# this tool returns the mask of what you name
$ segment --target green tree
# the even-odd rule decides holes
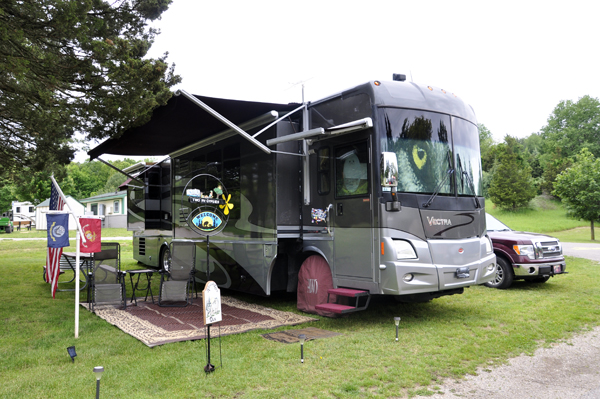
[[[531,168],[520,153],[521,147],[517,140],[510,136],[505,136],[505,142],[498,146],[499,155],[495,167],[488,192],[490,198],[494,204],[503,209],[514,210],[528,205],[529,201],[535,197],[536,191],[531,179]]]
[[[16,199],[14,193],[14,188],[11,182],[6,179],[0,178],[0,213],[10,209],[12,202]]]
[[[561,148],[557,147],[554,151],[551,158],[546,160],[545,166],[543,170],[541,185],[542,192],[550,194],[553,193],[554,188],[554,184],[558,175],[567,169],[571,166],[573,162],[571,158],[563,157]]]
[[[480,123],[478,126],[479,134],[480,148],[482,163],[482,167],[484,171],[489,172],[493,164],[493,157],[492,150],[494,146],[494,142],[493,137],[491,132],[484,124]]]
[[[565,157],[575,157],[583,148],[587,148],[595,157],[600,156],[600,101],[596,98],[587,95],[582,97],[576,102],[569,100],[560,102],[555,108],[547,121],[547,125],[541,128],[541,133],[546,149],[545,153],[554,153],[554,149],[558,147],[562,149],[562,155]]]
[[[49,164],[69,164],[74,152],[70,145],[74,132],[83,132],[88,140],[119,136],[125,129],[146,123],[155,107],[165,104],[171,95],[169,88],[181,80],[166,62],[166,54],[158,59],[145,58],[157,32],[147,26],[147,21],[157,19],[168,7],[172,0],[117,0],[113,1],[93,0],[53,0],[27,1],[2,1],[0,5],[0,143],[0,174],[15,176],[26,166],[32,172],[48,169]]]
[[[595,158],[593,154],[585,147],[576,157],[575,163],[569,168],[558,175],[554,187],[554,194],[560,197],[563,203],[571,215],[579,219],[590,221],[591,229],[591,239],[595,241],[594,226],[594,221],[600,219],[600,158]]]

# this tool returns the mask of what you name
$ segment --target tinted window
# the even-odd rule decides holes
[[[477,128],[474,124],[458,118],[453,118],[452,123],[452,127],[455,155],[455,165],[456,171],[455,175],[458,195],[464,195],[471,196],[476,195],[481,196],[483,192],[481,168],[481,163],[479,143],[479,133]]]
[[[348,146],[340,147],[335,150],[335,163],[336,185],[336,197],[358,196],[369,194],[368,171],[368,147],[366,142]]]

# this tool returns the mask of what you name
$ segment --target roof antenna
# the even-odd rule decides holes
[[[309,81],[315,77],[311,77],[311,78],[304,80],[299,81],[294,83],[288,83],[292,85],[287,89],[295,88],[293,87],[295,87],[300,84],[302,85],[302,104],[304,104],[304,91],[305,83]]]
[[[412,74],[412,72],[410,69],[409,73],[410,72],[411,79],[411,83],[415,83],[414,82]]]

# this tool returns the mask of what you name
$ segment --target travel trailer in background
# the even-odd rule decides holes
[[[392,295],[403,301],[421,301],[462,292],[465,287],[488,282],[496,275],[495,257],[486,230],[478,129],[473,109],[456,96],[441,89],[406,82],[403,75],[394,75],[394,81],[371,81],[320,100],[303,104],[276,104],[230,100],[196,96],[180,91],[164,106],[157,108],[148,124],[130,130],[118,139],[110,139],[88,152],[93,160],[103,154],[165,156],[164,160],[128,171],[128,228],[133,231],[135,258],[152,267],[168,267],[171,248],[179,242],[196,242],[196,280],[205,282],[207,269],[220,287],[264,295],[280,290],[298,293],[299,308],[308,312],[342,313],[366,307],[330,303],[336,295],[367,299],[372,295]],[[207,266],[206,238],[192,221],[198,217],[196,197],[205,195],[231,205],[226,226],[211,236]],[[219,193],[221,187],[227,191],[227,199]]]

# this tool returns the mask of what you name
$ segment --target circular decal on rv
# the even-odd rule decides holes
[[[235,207],[231,200],[231,196],[221,181],[213,175],[205,174],[199,174],[190,179],[183,189],[180,204],[180,222],[186,223],[188,228],[197,234],[206,236],[218,234],[226,227],[231,210]]]

